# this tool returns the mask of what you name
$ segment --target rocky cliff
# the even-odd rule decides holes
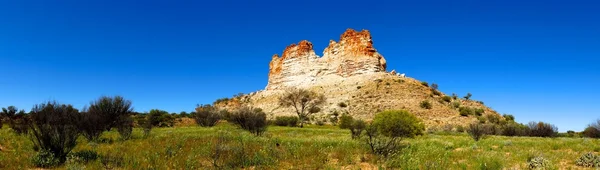
[[[329,46],[323,52],[323,58],[316,55],[311,42],[305,40],[301,41],[297,44],[293,44],[286,47],[281,56],[275,54],[270,63],[269,80],[266,89],[269,90],[279,89],[287,87],[307,87],[312,85],[328,76],[333,75],[340,77],[347,77],[386,71],[386,60],[376,50],[373,46],[373,42],[369,31],[365,30],[358,32],[352,29],[349,29],[341,35],[339,42],[335,42],[334,40],[330,40]]]

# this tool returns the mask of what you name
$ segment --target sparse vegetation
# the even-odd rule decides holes
[[[530,158],[527,163],[527,168],[530,169],[534,170],[543,169],[555,169],[555,168],[549,160],[543,157],[539,156],[538,157]]]
[[[346,108],[347,106],[347,104],[343,102],[338,103],[338,106],[341,108]]]
[[[594,154],[590,152],[583,155],[575,161],[577,166],[586,167],[590,168],[591,167],[600,167],[600,156]]]
[[[301,129],[309,116],[320,111],[320,107],[325,103],[325,99],[324,95],[315,93],[315,92],[302,89],[289,89],[284,95],[279,98],[279,105],[285,107],[292,107],[295,111],[298,116]]]
[[[429,84],[426,82],[421,82],[421,85],[428,87],[429,87]]]
[[[588,125],[583,132],[582,132],[585,137],[594,138],[600,138],[600,119],[599,119],[594,122]]]

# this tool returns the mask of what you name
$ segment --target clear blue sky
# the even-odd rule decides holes
[[[544,121],[557,125],[560,131],[581,130],[590,122],[600,117],[600,38],[600,1],[511,1],[380,1],[253,1],[126,1],[86,1],[9,0],[0,2],[0,107],[12,105],[28,110],[35,104],[50,100],[68,103],[80,108],[101,95],[122,95],[132,100],[137,111],[143,112],[157,107],[171,112],[192,111],[196,104],[209,103],[219,98],[263,89],[267,84],[268,64],[273,54],[282,52],[287,45],[306,39],[313,43],[319,55],[331,39],[337,40],[346,28],[369,29],[374,39],[374,46],[388,61],[388,70],[395,69],[417,79],[438,84],[443,92],[450,94],[454,92],[461,95],[471,92],[475,100],[481,100],[501,113],[514,114],[519,122]]]

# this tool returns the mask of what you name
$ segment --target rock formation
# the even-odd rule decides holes
[[[373,42],[369,31],[365,30],[358,32],[352,29],[347,29],[341,36],[339,42],[331,40],[328,47],[324,50],[322,58],[315,54],[312,43],[305,40],[301,41],[297,44],[293,44],[286,47],[281,56],[275,54],[270,63],[269,80],[266,89],[269,90],[280,89],[286,87],[304,87],[312,85],[320,79],[333,75],[340,77],[347,77],[386,71],[386,60],[376,50],[373,46]]]

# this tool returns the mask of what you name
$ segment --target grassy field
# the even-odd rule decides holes
[[[473,141],[467,134],[430,134],[402,141],[405,145],[401,151],[387,159],[379,158],[368,153],[368,148],[359,141],[351,139],[349,131],[332,126],[310,126],[303,128],[281,127],[271,126],[263,137],[256,137],[227,123],[221,123],[215,127],[209,128],[195,127],[155,128],[149,137],[143,139],[141,129],[134,129],[134,140],[120,141],[116,132],[105,133],[100,143],[89,143],[82,137],[74,151],[93,150],[100,154],[102,158],[86,163],[69,162],[56,169],[267,169],[527,169],[526,162],[531,157],[542,156],[550,161],[557,169],[582,169],[574,165],[576,160],[585,152],[600,152],[600,140],[577,138],[543,138],[490,136],[478,142]],[[28,137],[15,135],[7,126],[0,130],[0,169],[34,169],[30,159],[36,154]]]

